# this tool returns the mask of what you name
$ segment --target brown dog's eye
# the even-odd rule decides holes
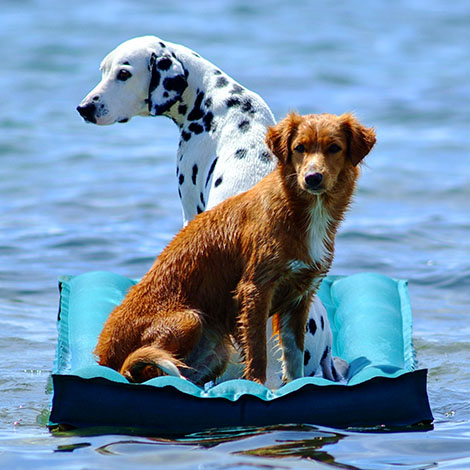
[[[341,151],[342,150],[340,146],[336,144],[332,144],[328,149],[328,153],[337,153]]]
[[[132,75],[128,70],[122,69],[118,72],[117,79],[121,81],[125,81],[131,77]]]
[[[294,149],[295,151],[299,153],[303,153],[305,150],[304,146],[301,144],[297,145]]]

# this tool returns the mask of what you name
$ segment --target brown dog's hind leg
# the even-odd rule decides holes
[[[188,356],[200,340],[202,332],[202,324],[200,312],[190,309],[168,315],[147,329],[142,339],[145,345],[132,352],[126,359],[120,369],[120,373],[130,381],[140,383],[158,376],[167,375],[183,377],[179,369],[189,367],[181,360]]]

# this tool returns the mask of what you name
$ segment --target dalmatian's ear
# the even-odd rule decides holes
[[[149,60],[149,70],[151,75],[148,96],[148,107],[150,115],[160,115],[169,110],[176,102],[180,100],[183,93],[187,86],[187,73],[180,61],[174,57],[167,54],[159,56],[155,53],[152,53]]]

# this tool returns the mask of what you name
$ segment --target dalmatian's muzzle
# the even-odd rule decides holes
[[[83,105],[78,105],[77,110],[84,120],[91,123],[95,123],[96,125],[96,117],[97,107],[95,103],[93,102],[89,102]]]
[[[143,38],[136,41],[124,43],[109,54],[103,61],[101,66],[102,78],[100,82],[83,100],[77,108],[78,113],[88,122],[100,125],[108,125],[118,122],[122,123],[128,121],[134,116],[154,116],[166,113],[171,107],[182,99],[182,95],[188,85],[187,80],[188,73],[176,55],[168,52],[168,48],[158,41],[149,42]]]

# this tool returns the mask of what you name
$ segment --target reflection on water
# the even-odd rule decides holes
[[[78,449],[91,446],[93,444],[89,443],[79,443],[75,444],[69,444],[59,445],[55,451],[56,452],[72,452]]]
[[[211,431],[192,434],[180,439],[172,440],[157,438],[151,438],[147,441],[133,440],[119,440],[105,445],[96,449],[102,455],[116,455],[151,452],[155,451],[155,446],[165,446],[170,445],[173,450],[180,448],[184,450],[188,449],[215,448],[219,451],[228,452],[233,455],[243,455],[281,459],[297,457],[332,465],[338,468],[355,469],[355,467],[335,462],[335,458],[322,448],[337,443],[347,436],[334,432],[321,431],[313,426],[287,425],[289,426],[273,426],[258,428],[243,428]],[[298,436],[308,436],[308,439],[293,439],[294,433]],[[66,446],[66,450],[73,449],[75,445]],[[75,444],[77,448],[89,444]]]

